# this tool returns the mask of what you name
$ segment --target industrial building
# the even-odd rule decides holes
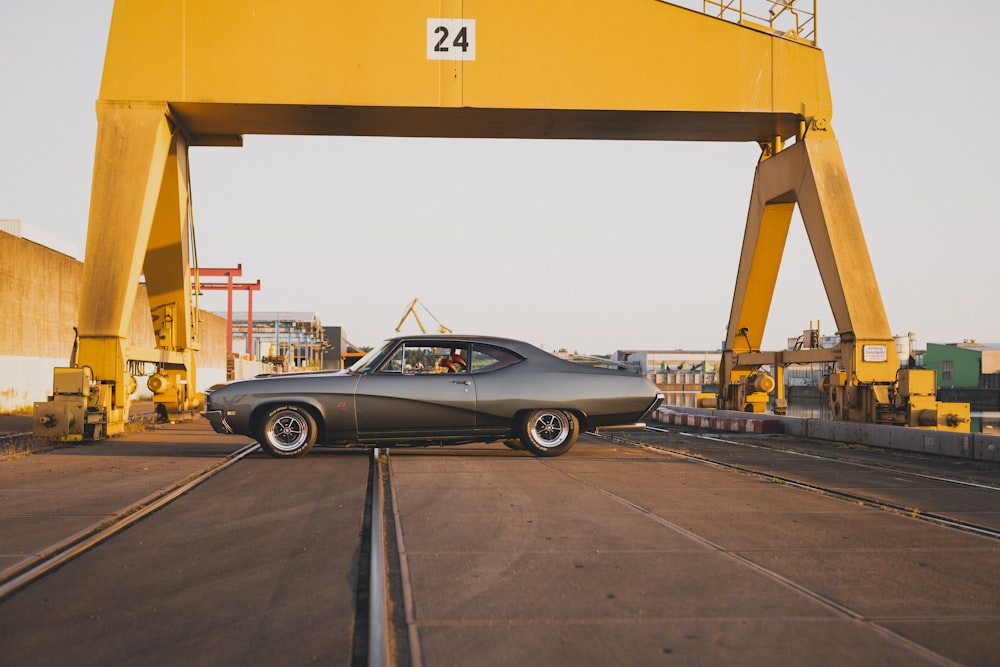
[[[1000,428],[1000,344],[980,343],[973,339],[953,344],[928,344],[922,360],[924,366],[937,372],[938,384],[938,394],[946,399],[968,402],[973,412],[983,413],[982,430]]]
[[[273,311],[253,312],[252,317],[246,312],[232,312],[232,349],[234,354],[246,354],[249,358],[277,365],[286,370],[316,370],[324,368],[324,355],[331,347],[325,336],[325,330],[317,315],[311,312]],[[223,318],[227,318],[227,311],[213,313]]]
[[[981,388],[1000,389],[1000,344],[979,343],[973,339],[953,344],[939,344],[929,343],[923,357],[924,366],[937,371],[938,386],[942,388],[976,387]]]

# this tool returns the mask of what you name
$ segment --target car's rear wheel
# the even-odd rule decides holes
[[[574,415],[565,411],[556,409],[544,409],[530,412],[526,415],[522,426],[521,441],[527,450],[538,456],[549,457],[558,456],[565,453],[571,449],[577,439],[579,427],[578,421]]]
[[[282,458],[288,458],[302,456],[312,448],[316,441],[317,431],[315,420],[305,409],[294,405],[286,405],[271,410],[261,422],[258,435],[258,442],[266,452],[272,456]]]

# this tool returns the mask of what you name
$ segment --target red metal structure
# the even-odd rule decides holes
[[[232,355],[232,342],[233,312],[232,295],[233,291],[246,291],[248,295],[247,334],[246,353],[252,356],[253,324],[253,300],[252,295],[254,291],[259,291],[261,286],[259,278],[255,283],[236,283],[232,282],[222,283],[201,283],[201,290],[228,290],[227,313],[227,356]]]
[[[226,350],[227,358],[232,356],[233,306],[233,291],[246,291],[248,295],[248,308],[246,353],[252,356],[253,308],[252,296],[254,291],[259,291],[261,286],[259,278],[255,283],[233,283],[233,277],[242,277],[242,263],[233,268],[193,268],[191,272],[194,278],[193,290],[195,294],[199,294],[202,290],[227,290],[227,346]],[[201,281],[201,276],[214,277],[224,277],[228,280],[224,283],[206,283]]]

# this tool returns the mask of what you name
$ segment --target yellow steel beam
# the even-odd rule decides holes
[[[812,246],[835,320],[838,332],[851,332],[859,339],[893,339],[839,147],[832,130],[807,132],[800,155],[804,158],[803,178],[798,190],[798,199],[803,221]]]
[[[187,144],[170,115],[169,107],[162,103],[103,103],[98,104],[98,135],[86,253],[81,293],[78,363],[92,368],[95,379],[114,388],[102,397],[108,420],[107,434],[119,433],[127,416],[131,382],[126,369],[129,352],[126,341],[139,276],[144,270],[158,348],[176,352],[181,364],[164,362],[160,365],[171,370],[174,381],[166,394],[153,396],[172,415],[198,405],[192,356],[195,345],[196,320],[191,308],[188,245],[190,231]]]
[[[857,338],[888,339],[892,337],[839,148],[832,130],[812,130],[801,141],[759,164],[756,171],[727,339],[727,349],[741,350],[737,335],[745,326],[754,345],[760,344],[794,205],[798,203],[839,333],[853,333]]]
[[[162,313],[153,323],[159,347],[172,350],[194,348],[197,325],[197,318],[192,310],[190,271],[191,259],[189,255],[191,230],[188,178],[187,146],[185,138],[178,133],[174,137],[172,148],[167,158],[156,209],[143,262],[150,308],[155,313]]]
[[[655,0],[505,0],[316,0],[300,2],[227,0],[201,1],[117,0],[113,15],[100,99],[168,102],[190,131],[193,142],[247,133],[554,138],[645,138],[744,141],[794,136],[802,118],[830,118],[831,104],[823,53],[814,47]],[[456,45],[458,20],[464,22],[475,58]],[[440,40],[447,53],[434,52]]]
[[[769,202],[752,201],[746,229],[726,345],[726,349],[738,352],[760,351],[778,273],[795,204],[786,195]]]
[[[94,380],[105,383],[110,390],[102,391],[100,399],[108,421],[107,435],[122,431],[128,413],[130,385],[126,375],[126,340],[144,253],[148,243],[173,139],[173,130],[167,116],[167,105],[162,104],[103,104],[98,106],[98,133],[86,250],[81,289],[78,364],[92,368]]]
[[[726,384],[740,383],[753,367],[744,353],[760,348],[793,207],[797,202],[842,343],[838,355],[848,384],[894,384],[899,366],[890,329],[836,137],[828,126],[812,127],[800,141],[757,164],[743,246],[721,368],[722,394]],[[724,408],[741,409],[742,396],[737,392],[720,398]],[[873,420],[876,413],[874,408],[863,415]]]
[[[98,105],[98,131],[82,287],[79,329],[80,336],[100,335],[126,337],[136,289],[159,200],[164,174],[172,147],[173,133],[166,104],[105,104]]]

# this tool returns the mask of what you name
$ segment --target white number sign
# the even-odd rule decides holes
[[[475,60],[476,56],[475,39],[475,19],[457,19],[427,18],[427,60]]]

